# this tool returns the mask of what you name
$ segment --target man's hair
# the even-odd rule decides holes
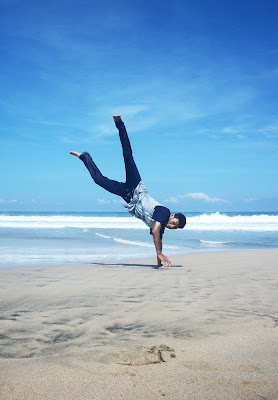
[[[179,228],[184,228],[184,227],[186,224],[186,217],[181,213],[176,213],[175,215],[175,219],[176,217],[179,221]]]

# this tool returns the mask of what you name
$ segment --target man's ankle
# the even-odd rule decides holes
[[[115,122],[116,123],[121,121],[121,115],[119,114],[115,115],[113,115],[113,118]]]

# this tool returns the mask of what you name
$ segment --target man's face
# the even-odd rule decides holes
[[[179,219],[177,218],[175,218],[175,214],[171,214],[168,222],[166,226],[169,229],[177,229],[179,226]]]

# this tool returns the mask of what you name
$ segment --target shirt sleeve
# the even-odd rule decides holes
[[[160,235],[161,239],[168,221],[171,214],[169,209],[163,206],[156,206],[154,210],[154,212],[152,218],[154,220],[161,223]],[[150,234],[152,234],[152,229],[150,229]]]

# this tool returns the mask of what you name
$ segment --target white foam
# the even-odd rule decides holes
[[[267,215],[263,214],[257,215],[244,215],[230,216],[218,212],[210,214],[203,214],[198,216],[188,217],[187,229],[192,230],[202,230],[225,231],[278,231],[278,215]]]
[[[210,247],[219,247],[227,245],[231,243],[231,242],[214,241],[204,240],[200,240],[200,243],[205,246]]]
[[[138,246],[143,247],[153,248],[154,246],[154,244],[149,242],[136,241],[128,240],[112,236],[105,235],[97,233],[95,235],[105,239],[109,239],[114,241],[118,243],[126,244],[134,246]],[[183,247],[178,246],[170,245],[165,244],[163,247],[167,249],[180,249]]]
[[[99,217],[67,216],[39,216],[41,215],[33,216],[8,216],[2,215],[0,218],[0,227],[5,228],[28,228],[51,229],[78,228],[83,229],[98,228],[111,229],[115,228],[120,229],[149,229],[142,222],[134,217]]]
[[[0,228],[58,229],[71,228],[77,228],[85,230],[91,229],[149,229],[144,223],[135,217],[113,217],[64,215],[40,216],[25,216],[27,215],[16,216],[0,215]],[[234,231],[278,231],[278,215],[267,215],[263,214],[257,215],[240,215],[232,216],[215,212],[217,213],[204,214],[197,216],[191,216],[187,217],[187,224],[184,231],[193,230]]]

